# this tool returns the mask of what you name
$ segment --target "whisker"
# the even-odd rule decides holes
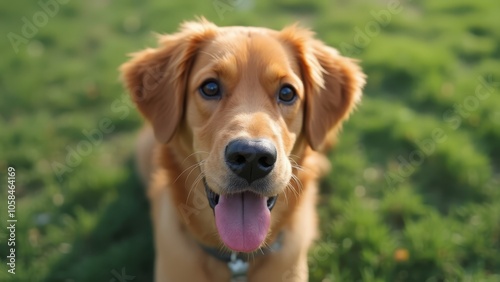
[[[203,153],[208,155],[209,153],[210,152],[202,151],[197,151],[195,152],[194,152],[186,157],[182,162],[181,165],[191,157],[197,154],[201,154]]]
[[[263,246],[258,249],[262,252],[263,256],[265,254],[262,248],[264,247],[270,249],[271,247],[268,243],[264,241],[263,244]]]
[[[298,194],[296,190],[293,186],[294,185],[289,184],[288,186],[287,184],[287,189],[291,190],[296,199],[298,199]]]
[[[297,189],[296,188],[292,183],[288,183],[287,188],[288,189],[290,189],[294,194],[297,200],[300,195],[299,195],[303,188],[299,178],[295,175],[293,173],[291,179],[296,183],[297,187]],[[298,192],[297,190],[298,188],[299,190]]]
[[[190,166],[181,172],[178,176],[172,183],[172,184],[176,183],[183,174],[189,170],[191,171],[196,168],[196,167],[201,165],[201,162],[197,162],[199,163],[196,163]]]
[[[301,191],[302,193],[303,187],[302,182],[300,180],[297,176],[292,174],[292,178],[295,182],[297,185],[297,189],[293,188],[296,193],[296,197],[298,197],[300,193]],[[298,192],[297,190],[298,188]]]
[[[301,157],[297,155],[293,154],[290,154],[289,156],[289,160],[290,159],[293,157],[297,159],[300,159]]]
[[[218,249],[219,253],[225,254],[229,253],[227,249],[224,245],[225,244],[221,243],[220,244],[217,249]]]
[[[298,164],[298,162],[289,156],[288,158],[292,165],[292,168],[294,168],[300,171],[305,172],[309,172],[314,173],[314,171],[312,169]]]
[[[198,162],[194,168],[192,169],[191,170],[188,174],[185,179],[184,186],[188,185],[187,184],[187,182],[191,174],[196,168],[200,168],[203,164],[204,162],[203,160],[199,162]],[[200,172],[201,174],[201,169]]]
[[[188,203],[191,192],[193,191],[198,184],[203,178],[203,174],[201,172],[195,179],[193,182],[193,183],[190,188],[186,199],[186,204]]]
[[[303,185],[299,177],[298,177],[294,174],[292,174],[292,180],[293,178],[296,183],[298,187],[297,187],[299,190],[300,193],[303,189]]]
[[[294,168],[298,170],[303,171],[305,172],[307,170],[305,169],[310,170],[305,167],[300,165],[291,159],[290,158],[292,168]]]
[[[305,172],[305,169],[301,167],[297,166],[293,166],[291,167],[301,172]]]
[[[287,198],[287,193],[283,193],[285,197],[285,201],[287,206],[289,205],[288,196]],[[290,189],[290,184],[288,183],[285,189]]]

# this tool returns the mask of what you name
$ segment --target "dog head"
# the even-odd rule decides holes
[[[313,33],[293,25],[280,31],[251,27],[218,27],[204,20],[183,23],[180,32],[159,37],[159,47],[134,54],[132,60],[122,66],[124,79],[139,110],[152,125],[158,142],[175,144],[179,151],[196,156],[207,197],[215,216],[215,224],[222,242],[233,251],[252,252],[261,246],[278,219],[271,220],[271,211],[279,195],[294,190],[300,196],[300,183],[292,181],[300,169],[300,162],[306,150],[323,150],[361,97],[364,76],[355,62],[313,38]],[[286,202],[279,202],[281,214],[289,207]]]

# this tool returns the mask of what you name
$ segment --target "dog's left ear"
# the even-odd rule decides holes
[[[323,80],[323,86],[319,85],[311,85],[310,89],[312,93],[306,94],[306,132],[310,145],[314,150],[318,150],[332,140],[327,140],[331,134],[336,134],[341,127],[343,121],[348,118],[357,103],[361,100],[362,92],[362,88],[365,83],[365,75],[354,60],[340,55],[337,50],[327,46],[316,40],[312,45],[312,50],[320,66]],[[310,78],[314,82],[314,78]]]
[[[332,140],[328,140],[336,134],[341,127],[342,123],[349,115],[356,105],[361,99],[363,87],[365,83],[365,76],[355,60],[340,55],[338,51],[313,38],[313,32],[293,26],[284,29],[281,33],[288,42],[292,44],[297,54],[302,73],[306,94],[305,117],[304,128],[309,145],[315,150],[321,150],[329,146]]]

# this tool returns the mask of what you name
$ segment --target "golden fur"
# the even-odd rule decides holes
[[[283,234],[283,245],[280,251],[263,256],[257,256],[251,262],[247,281],[308,281],[307,260],[308,249],[316,236],[317,222],[315,208],[318,178],[328,170],[329,165],[322,152],[329,147],[342,122],[360,99],[365,77],[355,62],[315,39],[310,31],[294,26],[279,31],[253,27],[219,27],[202,19],[198,21],[184,23],[176,34],[159,36],[158,47],[134,53],[132,59],[121,67],[123,78],[138,109],[149,123],[140,135],[137,152],[138,168],[148,188],[156,248],[155,281],[230,281],[230,274],[226,265],[204,252],[199,245],[225,249],[216,230],[213,211],[209,206],[201,178],[205,176],[208,184],[218,194],[228,192],[228,170],[223,159],[224,147],[235,138],[268,138],[276,146],[278,157],[274,168],[268,177],[272,187],[265,196],[280,194],[271,215],[271,226],[265,244],[271,244],[279,233]],[[204,99],[198,92],[201,82],[214,76],[223,84],[224,95],[217,101]],[[292,105],[277,104],[276,92],[283,83],[291,84],[297,91],[298,101]]]

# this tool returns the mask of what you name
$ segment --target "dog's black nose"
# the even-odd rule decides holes
[[[277,152],[275,147],[271,141],[264,139],[238,139],[232,141],[226,146],[225,153],[225,160],[228,167],[236,174],[242,178],[247,180],[249,184],[256,180],[265,176],[273,169],[277,156]]]

